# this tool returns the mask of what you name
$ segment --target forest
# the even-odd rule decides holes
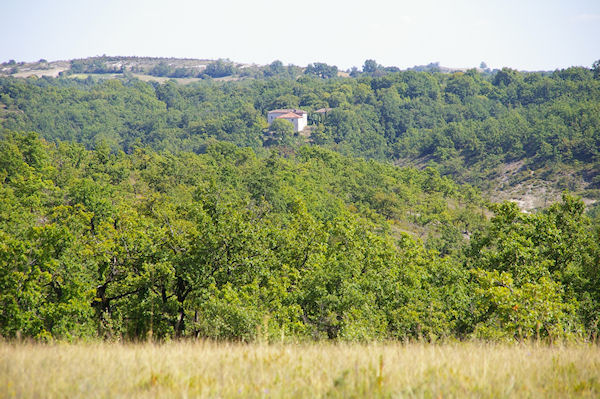
[[[600,66],[575,67],[548,73],[528,73],[511,70],[451,72],[390,70],[369,59],[362,70],[342,78],[329,65],[314,63],[302,72],[275,62],[250,76],[224,81],[210,77],[188,84],[146,82],[133,78],[0,78],[0,336],[43,340],[92,338],[136,340],[193,337],[250,342],[260,339],[372,341],[425,339],[543,340],[597,339],[600,308],[600,224],[596,209],[567,191],[560,201],[534,213],[523,213],[514,202],[495,203],[481,194],[499,164],[520,159],[530,170],[570,169],[586,177],[591,195],[597,195],[600,176]],[[309,111],[310,138],[288,133],[278,141],[267,140],[266,112],[275,108],[299,108]],[[324,117],[314,118],[314,109],[332,108]]]
[[[302,108],[310,114],[312,143],[348,155],[395,162],[409,160],[422,160],[460,182],[484,187],[501,163],[522,160],[531,171],[549,168],[550,172],[567,168],[581,173],[595,191],[598,187],[600,136],[600,63],[595,63],[592,68],[576,67],[550,72],[521,72],[507,68],[495,71],[470,69],[465,72],[439,73],[433,65],[428,72],[406,71],[382,67],[373,60],[367,60],[361,71],[353,70],[350,77],[337,77],[337,68],[320,63],[310,64],[305,70],[276,61],[259,69],[246,68],[236,72],[222,66],[231,64],[220,60],[207,67],[208,71],[226,69],[214,76],[232,73],[231,80],[205,79],[185,85],[170,81],[163,83],[140,81],[126,71],[118,78],[103,79],[101,73],[85,78],[18,78],[0,77],[0,115],[4,127],[14,131],[35,131],[48,140],[78,141],[90,148],[103,140],[114,150],[121,149],[128,153],[137,146],[143,145],[158,150],[202,152],[208,139],[215,139],[258,150],[263,150],[266,111],[279,108]],[[316,118],[313,111],[324,107],[332,109],[325,118]],[[97,71],[99,60],[93,60],[84,70]]]

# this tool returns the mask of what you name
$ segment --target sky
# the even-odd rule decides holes
[[[101,55],[174,57],[208,59],[227,58],[236,62],[266,64],[276,60],[301,66],[316,62],[324,62],[346,70],[354,66],[361,68],[366,59],[374,59],[382,65],[404,68],[436,62],[448,67],[467,68],[479,66],[482,61],[492,68],[510,67],[522,70],[552,70],[574,66],[589,66],[600,57],[600,0],[446,0],[442,1],[422,0],[407,1],[401,0],[310,0],[287,2],[268,0],[33,0],[0,0],[0,62],[9,61],[63,60]]]

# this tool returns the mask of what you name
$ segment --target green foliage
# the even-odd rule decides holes
[[[427,159],[445,174],[483,187],[500,163],[521,160],[527,169],[550,168],[563,164],[575,169],[590,164],[590,180],[597,174],[600,122],[600,81],[595,77],[596,65],[591,69],[575,67],[548,73],[525,73],[506,68],[492,73],[473,70],[448,74],[433,72],[393,71],[367,59],[364,73],[356,73],[353,78],[335,78],[338,68],[320,63],[309,64],[302,75],[299,67],[285,66],[278,61],[261,68],[250,67],[239,70],[229,60],[218,60],[207,65],[205,75],[215,77],[237,76],[245,79],[220,82],[208,79],[185,86],[169,82],[163,84],[147,83],[125,77],[122,82],[48,78],[33,80],[0,78],[0,100],[8,111],[1,114],[3,126],[15,131],[37,131],[48,140],[77,140],[91,149],[99,139],[106,141],[113,150],[121,149],[130,153],[138,145],[148,145],[157,150],[202,152],[211,137],[260,150],[262,146],[267,112],[275,108],[297,107],[307,109],[315,134],[313,142],[348,155],[393,160]],[[193,76],[192,70],[173,70],[164,62],[156,64],[154,74],[174,77]],[[82,62],[82,71],[113,63],[110,57],[73,61],[74,67]],[[311,112],[320,108],[334,108],[322,118]]]
[[[30,133],[5,133],[0,143],[1,163],[0,242],[0,334],[7,336],[23,335],[42,339],[96,336],[112,339],[132,339],[198,336],[232,340],[278,339],[282,336],[358,340],[416,336],[448,336],[458,332],[458,318],[461,311],[451,312],[442,297],[449,292],[460,292],[465,275],[458,263],[426,249],[410,235],[394,233],[396,226],[409,223],[437,234],[430,221],[443,220],[459,229],[464,228],[460,214],[442,205],[446,195],[465,202],[463,190],[431,169],[425,172],[348,158],[317,147],[302,147],[297,154],[259,158],[251,151],[226,143],[212,142],[204,155],[159,153],[140,148],[130,155],[112,151],[104,141],[91,151],[73,143],[48,144]]]
[[[364,63],[362,69],[363,72],[369,74],[374,74],[381,70],[383,67],[374,60],[372,59],[366,59]]]
[[[122,68],[115,66],[111,66],[107,65],[107,61],[112,61],[111,57],[93,57],[93,58],[74,60],[71,61],[71,67],[70,71],[73,73],[92,73],[96,74],[109,73],[119,73],[124,72]]]
[[[228,76],[233,74],[235,70],[235,66],[231,61],[220,59],[216,61],[208,64],[204,72],[211,77],[216,78]]]
[[[292,143],[294,134],[294,128],[293,124],[289,121],[284,119],[275,119],[269,127],[269,136],[265,143],[267,145],[289,145]]]
[[[337,76],[338,70],[337,66],[331,66],[324,63],[317,63],[319,62],[313,64],[309,64],[306,68],[304,73],[310,75],[314,75],[324,79],[329,79]]]
[[[594,74],[594,78],[598,79],[599,77],[600,79],[600,60],[596,60],[592,65],[592,70]]]
[[[590,286],[589,275],[597,270],[597,247],[590,235],[592,228],[589,220],[583,214],[584,207],[582,201],[565,194],[562,203],[555,204],[542,213],[531,215],[521,213],[514,203],[506,203],[493,208],[496,214],[489,229],[472,241],[469,256],[469,263],[478,268],[474,274],[479,287],[477,294],[479,298],[476,333],[481,336],[507,335],[520,337],[547,336],[551,338],[558,338],[581,332],[583,327],[595,335],[597,329],[596,318],[590,318],[589,310],[579,302],[587,302],[597,289]]]
[[[169,76],[172,72],[172,70],[166,62],[160,62],[152,68],[149,72],[150,75],[157,76]]]
[[[581,326],[578,322],[575,312],[577,306],[576,302],[568,302],[564,301],[561,285],[547,277],[541,277],[538,281],[524,283],[519,286],[515,285],[509,273],[499,273],[497,269],[490,273],[478,269],[476,276],[478,287],[475,294],[479,299],[476,303],[476,317],[480,319],[474,331],[476,337],[488,339],[521,339],[548,337],[552,339],[559,339],[580,333]]]
[[[463,338],[473,336],[494,339],[597,337],[600,309],[600,229],[584,212],[583,202],[569,195],[537,214],[524,214],[513,204],[492,205],[492,220],[487,221],[475,189],[455,184],[448,176],[479,183],[502,161],[525,160],[528,168],[584,165],[591,180],[597,174],[600,90],[594,69],[571,68],[546,74],[501,70],[494,74],[394,71],[367,60],[363,72],[350,79],[336,78],[337,68],[317,63],[303,71],[276,61],[265,69],[246,72],[261,79],[232,81],[205,80],[187,86],[141,82],[136,80],[0,79],[0,119],[4,128],[0,142],[0,336],[69,339],[92,336],[116,339],[191,337],[249,341],[284,337],[346,340]],[[267,130],[266,111],[277,107],[330,108],[323,116],[311,119],[312,145],[302,147],[286,121],[276,121]],[[206,73],[218,77],[240,74],[228,60],[208,65]],[[432,167],[417,170],[372,160],[427,159]],[[88,62],[73,61],[72,70],[99,71],[112,60],[100,57]],[[270,153],[262,144],[277,144]]]

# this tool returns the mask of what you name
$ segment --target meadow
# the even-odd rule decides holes
[[[450,398],[455,397],[499,398],[512,397],[600,397],[600,351],[598,346],[585,344],[549,345],[535,343],[506,345],[476,342],[435,344],[413,343],[340,344],[332,343],[288,344],[241,344],[198,341],[157,344],[121,344],[115,343],[45,344],[4,342],[0,344],[0,398],[117,398],[202,397],[215,398],[376,397]]]

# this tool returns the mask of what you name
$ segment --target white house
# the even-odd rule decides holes
[[[294,130],[297,132],[301,131],[308,125],[307,118],[307,112],[302,110],[294,109],[276,109],[268,112],[268,124],[270,125],[276,119],[284,119],[290,121],[294,126]]]

